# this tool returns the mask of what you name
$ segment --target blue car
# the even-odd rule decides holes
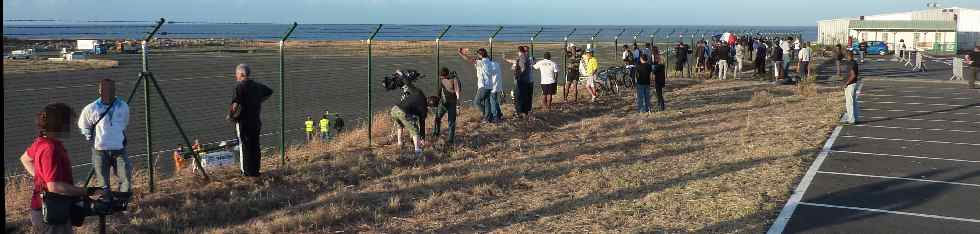
[[[885,55],[890,53],[887,43],[880,41],[866,41],[867,45],[867,54],[872,54]],[[853,52],[857,55],[860,42],[854,42],[848,50]]]

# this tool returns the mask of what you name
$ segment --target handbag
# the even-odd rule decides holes
[[[42,221],[47,224],[58,225],[67,223],[70,219],[71,215],[71,211],[73,204],[78,198],[45,191],[41,192],[42,206]]]

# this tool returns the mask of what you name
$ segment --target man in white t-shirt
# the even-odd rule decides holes
[[[545,52],[544,59],[537,62],[532,67],[540,71],[540,82],[543,95],[542,102],[545,109],[550,109],[553,95],[555,95],[557,90],[556,75],[559,71],[559,65],[551,60],[551,56],[550,52]]]
[[[809,70],[808,70],[811,59],[811,50],[808,45],[804,43],[801,47],[802,47],[798,54],[798,58],[799,62],[798,65],[798,71],[800,75],[800,80],[805,80],[809,74]]]

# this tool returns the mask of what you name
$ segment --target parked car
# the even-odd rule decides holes
[[[26,49],[22,50],[16,50],[12,51],[10,55],[6,57],[9,59],[30,59],[32,58],[34,54],[34,50],[32,49]]]
[[[867,54],[874,54],[885,55],[891,53],[886,42],[880,41],[866,41],[867,45]],[[858,48],[861,42],[854,42],[848,50],[856,54],[858,53]]]

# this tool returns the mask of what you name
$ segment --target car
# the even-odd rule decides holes
[[[30,59],[32,58],[34,54],[34,50],[32,49],[25,49],[23,50],[16,50],[12,51],[10,55],[5,58],[9,59]]]
[[[886,42],[880,41],[866,41],[867,45],[867,54],[871,54],[886,55],[891,53]],[[847,49],[856,54],[859,52],[856,48],[858,48],[861,42],[855,42]]]

